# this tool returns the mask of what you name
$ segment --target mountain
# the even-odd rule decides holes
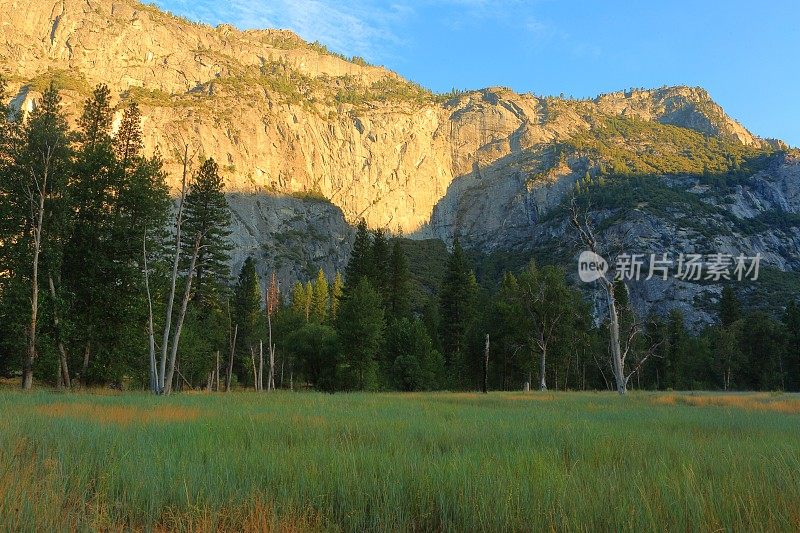
[[[284,30],[243,31],[224,25],[214,28],[178,18],[132,0],[0,0],[0,72],[10,79],[14,106],[28,110],[51,79],[64,89],[65,107],[74,119],[93,85],[106,82],[121,102],[134,97],[143,109],[146,150],[162,153],[174,187],[179,175],[176,151],[186,143],[221,163],[234,216],[235,270],[248,254],[256,256],[262,272],[276,268],[284,285],[323,266],[329,273],[344,266],[352,236],[351,225],[359,219],[417,239],[434,238],[449,242],[457,235],[489,265],[503,256],[513,265],[532,256],[567,264],[575,252],[563,202],[578,182],[608,181],[603,194],[586,186],[602,203],[593,205],[607,228],[630,227],[628,245],[653,251],[727,251],[751,255],[760,252],[775,287],[797,282],[800,265],[800,158],[778,141],[758,139],[726,114],[703,89],[687,87],[630,90],[582,100],[519,94],[501,87],[442,95],[434,94],[386,69],[340,56]],[[669,282],[634,288],[634,300],[643,312],[681,306],[700,322],[711,320],[706,311],[719,293],[719,284]],[[763,296],[768,289],[748,287]]]

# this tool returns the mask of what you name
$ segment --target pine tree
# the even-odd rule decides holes
[[[253,258],[249,256],[245,261],[240,272],[238,280],[234,290],[234,315],[233,320],[238,326],[237,340],[239,359],[238,373],[241,382],[248,373],[244,370],[250,367],[243,362],[250,359],[250,350],[254,348],[259,340],[261,319],[261,289]]]
[[[83,113],[78,122],[81,131],[81,135],[84,146],[90,150],[94,149],[98,144],[106,145],[111,142],[110,134],[112,119],[110,97],[110,91],[106,85],[100,84],[94,89],[92,97],[85,102]]]
[[[388,309],[390,296],[390,290],[389,286],[390,280],[390,250],[386,235],[383,229],[378,229],[374,234],[371,253],[371,277],[372,285],[381,296],[384,303],[384,307]]]
[[[800,306],[796,301],[791,301],[786,308],[783,319],[783,323],[786,330],[786,341],[787,383],[787,390],[795,392],[800,391]]]
[[[725,327],[728,327],[738,320],[741,316],[741,306],[733,290],[730,286],[723,287],[719,306],[719,310],[720,324]]]
[[[474,307],[475,297],[472,273],[459,241],[455,239],[452,250],[448,259],[445,276],[442,282],[440,292],[440,334],[445,358],[448,364],[452,365],[463,353],[466,347],[466,338],[468,327],[474,316]]]
[[[329,289],[327,279],[322,269],[321,268],[313,286],[312,316],[314,321],[321,324],[325,322],[328,316],[329,296]]]
[[[380,297],[367,278],[362,278],[342,304],[337,321],[337,328],[343,351],[343,359],[346,366],[343,377],[345,386],[358,390],[376,389],[379,351],[382,344],[384,331],[384,313]]]
[[[61,109],[61,97],[53,84],[44,93],[41,100],[31,113],[23,127],[20,149],[15,151],[14,170],[12,179],[18,183],[11,186],[12,194],[4,200],[20,208],[19,216],[28,218],[25,222],[26,234],[16,243],[28,246],[32,253],[29,272],[30,288],[30,320],[27,326],[27,348],[24,360],[22,381],[24,390],[31,389],[33,381],[33,365],[38,353],[37,344],[39,300],[39,287],[60,265],[64,247],[65,221],[69,212],[69,195],[68,186],[73,154],[68,127]],[[40,277],[40,265],[45,275]]]
[[[314,293],[313,286],[311,281],[307,281],[305,285],[305,295],[306,293],[304,314],[306,321],[310,321],[312,317],[312,310],[314,297]]]
[[[230,275],[228,260],[231,247],[229,240],[230,212],[223,191],[223,180],[218,171],[218,167],[213,158],[206,159],[195,174],[185,201],[184,226],[182,237],[182,248],[190,251],[195,244],[196,237],[200,234],[200,248],[197,256],[195,282],[195,301],[209,305],[226,286]]]
[[[389,299],[388,300],[387,311],[393,318],[400,318],[409,316],[411,312],[410,305],[410,276],[406,257],[399,239],[394,239],[390,261],[390,272],[388,288]]]
[[[114,141],[114,148],[116,157],[123,169],[127,169],[135,158],[140,154],[143,146],[141,127],[141,113],[136,102],[132,100],[125,109],[120,126]]]
[[[372,247],[369,232],[365,220],[362,219],[358,224],[356,236],[347,266],[345,272],[345,293],[347,293],[356,286],[361,279],[365,277],[370,277],[372,272]]]
[[[307,294],[305,284],[299,281],[297,281],[293,287],[292,296],[292,309],[297,315],[306,318],[306,311],[309,306],[309,300],[311,295]]]
[[[337,272],[331,288],[330,307],[332,321],[335,321],[337,317],[340,304],[343,293],[343,281],[340,273]]]

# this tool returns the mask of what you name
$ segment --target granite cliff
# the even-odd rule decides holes
[[[779,142],[758,139],[726,114],[703,89],[687,87],[631,90],[580,100],[520,94],[501,87],[443,95],[434,94],[386,69],[338,55],[283,30],[241,31],[225,25],[214,28],[185,20],[131,0],[0,0],[0,72],[9,79],[15,107],[29,110],[51,79],[62,87],[65,107],[73,119],[94,84],[107,83],[119,103],[135,98],[142,108],[147,152],[160,151],[175,187],[179,173],[176,152],[185,142],[221,163],[233,214],[234,270],[248,254],[258,257],[262,271],[276,268],[285,284],[322,266],[329,272],[344,266],[351,237],[350,225],[362,217],[371,225],[417,238],[439,238],[448,242],[456,235],[483,254],[513,249],[522,255],[538,254],[570,239],[562,211],[564,197],[575,190],[575,183],[607,176],[632,176],[631,188],[645,175],[658,185],[651,205],[601,205],[597,216],[634,227],[635,245],[656,244],[683,249],[718,247],[745,253],[761,252],[774,270],[790,274],[800,268],[800,234],[796,216],[800,211],[800,161]],[[713,299],[718,287],[691,287],[682,296],[674,284],[633,291],[635,300],[645,310],[670,304],[689,305],[702,293]],[[713,179],[736,174],[735,184],[718,185]],[[710,208],[700,213],[691,197]],[[567,261],[570,252],[559,250],[555,255]]]

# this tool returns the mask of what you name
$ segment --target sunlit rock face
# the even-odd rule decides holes
[[[603,156],[576,143],[602,135],[607,147],[622,146],[642,156],[686,155],[680,146],[654,145],[626,131],[609,129],[616,119],[636,128],[670,133],[673,126],[750,149],[776,145],[757,138],[732,119],[701,88],[673,87],[612,93],[589,100],[540,97],[497,87],[445,96],[433,95],[386,69],[345,59],[282,30],[240,31],[229,26],[211,27],[190,22],[131,0],[0,0],[0,70],[8,79],[12,106],[28,112],[51,79],[62,88],[64,107],[73,122],[94,85],[107,83],[118,103],[116,127],[125,101],[134,98],[142,109],[146,153],[161,153],[172,187],[177,188],[180,172],[177,155],[186,143],[200,157],[215,157],[224,176],[233,215],[234,271],[248,254],[257,257],[261,271],[277,270],[285,285],[321,267],[330,274],[344,265],[352,238],[352,225],[363,217],[371,228],[381,227],[413,237],[461,238],[467,245],[488,252],[513,248],[531,250],[547,239],[567,240],[568,226],[544,218],[574,190],[575,182],[604,165]],[[773,210],[798,212],[798,162],[790,157],[780,161],[723,199],[735,220],[747,220]],[[796,269],[797,230],[789,228],[742,236],[734,230],[729,238],[768,255],[777,269]],[[661,216],[647,225],[655,233],[681,230]],[[639,301],[664,300],[666,292],[649,291]],[[699,191],[711,201],[722,201],[714,191]]]

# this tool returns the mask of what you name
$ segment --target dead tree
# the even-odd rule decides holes
[[[147,231],[145,228],[143,239],[143,263],[145,288],[148,306],[148,345],[150,377],[150,388],[152,393],[159,393],[159,378],[156,360],[155,347],[154,320],[153,314],[152,299],[149,280],[149,271],[147,257],[147,249],[146,245],[147,237]]]
[[[272,330],[271,317],[277,310],[279,303],[279,290],[275,273],[273,271],[270,283],[267,290],[266,299],[266,305],[268,328],[269,369],[268,382],[268,391],[275,389],[275,346],[272,339]]]
[[[59,355],[59,381],[65,388],[70,389],[71,385],[70,377],[68,367],[68,360],[60,329],[60,324],[58,312],[57,296],[52,274],[48,275],[48,281],[51,297],[53,301],[53,319]]]
[[[33,366],[37,353],[36,349],[39,294],[39,264],[42,241],[46,203],[46,199],[49,194],[48,189],[56,147],[47,144],[41,153],[41,175],[38,175],[33,166],[29,169],[33,186],[28,185],[28,195],[31,207],[31,218],[34,222],[33,227],[33,248],[31,282],[31,315],[28,330],[28,341],[25,359],[23,364],[22,383],[23,390],[31,390],[33,383]]]
[[[489,354],[490,340],[488,332],[485,337],[485,345],[483,365],[483,374],[482,391],[484,394],[488,393],[488,370]]]
[[[604,273],[597,278],[605,298],[608,317],[612,371],[617,392],[621,395],[626,394],[628,382],[632,376],[638,372],[646,361],[655,354],[655,347],[651,347],[630,372],[626,372],[626,361],[634,345],[634,341],[641,331],[640,324],[635,320],[626,337],[624,345],[620,337],[620,315],[617,305],[616,288],[613,277],[609,278],[608,273]],[[571,222],[578,232],[581,242],[596,256],[603,257],[600,243],[597,238],[587,211],[586,213],[582,213],[573,197],[571,204]],[[620,241],[620,246],[624,245],[624,237]]]
[[[169,339],[172,323],[172,317],[180,259],[181,243],[181,229],[185,198],[186,196],[186,186],[189,162],[188,144],[185,144],[183,157],[182,159],[183,167],[181,187],[181,193],[176,214],[175,237],[175,247],[173,259],[173,266],[166,308],[164,328],[162,337],[161,356],[157,387],[158,393],[164,393],[166,384],[165,382],[167,371],[167,359],[169,348]]]
[[[231,388],[232,375],[234,358],[236,342],[238,331],[238,324],[236,324],[233,333],[231,337],[229,358],[226,375],[226,380],[225,391],[229,392]]]
[[[264,362],[263,345],[263,341],[259,340],[259,359],[257,379],[256,390],[261,391],[263,390],[263,376]]]

